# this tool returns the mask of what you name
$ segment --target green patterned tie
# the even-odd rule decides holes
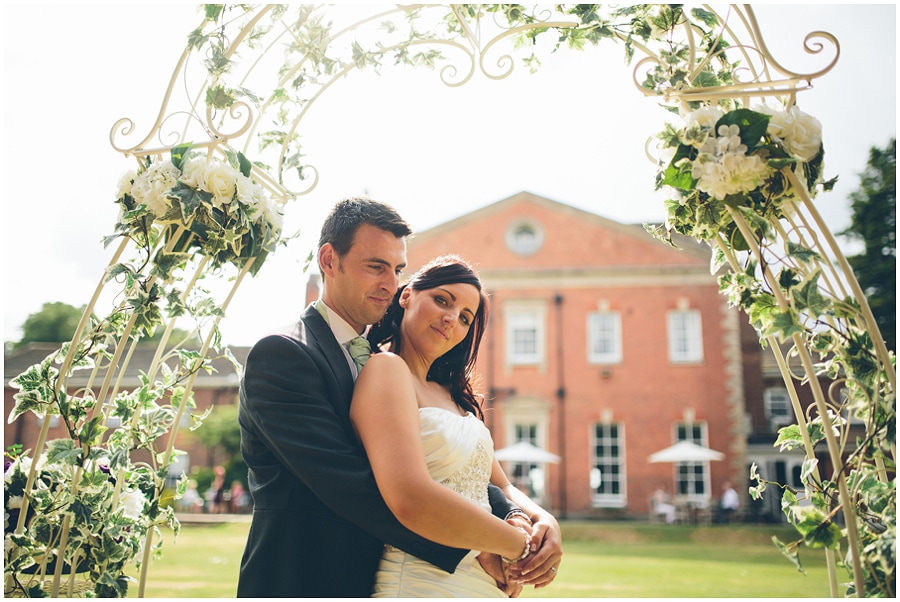
[[[369,342],[366,338],[359,336],[352,339],[349,343],[349,351],[352,358],[359,372],[362,368],[368,360],[371,353],[371,347]]]

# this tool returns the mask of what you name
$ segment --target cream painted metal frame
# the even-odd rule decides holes
[[[135,159],[140,168],[163,161],[173,149],[188,143],[210,160],[233,161],[238,152],[252,162],[248,176],[283,209],[315,188],[319,178],[314,166],[303,164],[299,141],[310,108],[344,77],[361,68],[373,68],[390,61],[436,67],[444,84],[460,87],[476,76],[502,80],[515,68],[513,41],[533,35],[595,35],[599,17],[541,6],[526,8],[521,5],[396,5],[383,8],[310,5],[214,6],[194,33],[171,77],[155,121],[145,130],[129,118],[117,121],[109,137],[114,149]],[[801,313],[801,326],[785,338],[773,332],[763,336],[780,364],[802,435],[810,482],[834,481],[845,524],[856,595],[865,593],[857,504],[860,482],[850,482],[843,466],[854,446],[840,422],[823,432],[834,474],[823,477],[815,461],[817,453],[807,425],[817,419],[861,410],[847,407],[846,394],[854,379],[838,369],[830,390],[820,388],[812,336],[825,327],[838,334],[862,330],[870,334],[877,375],[867,393],[871,406],[893,405],[896,379],[892,355],[888,353],[862,291],[804,184],[787,164],[782,176],[797,193],[765,233],[743,211],[728,207],[734,224],[750,248],[741,251],[720,235],[707,240],[720,265],[734,274],[748,274],[787,313],[793,301],[778,281],[785,269],[803,279],[817,273],[820,294],[841,308],[823,317]],[[683,13],[662,39],[644,38],[625,27],[611,27],[602,37],[619,42],[636,55],[633,80],[636,91],[679,109],[722,103],[743,107],[771,98],[787,108],[835,65],[841,53],[838,41],[826,32],[810,32],[804,43],[805,51],[824,58],[821,70],[800,74],[785,68],[771,55],[750,5],[704,6],[697,13]],[[66,393],[77,351],[93,336],[92,349],[103,348],[87,382],[78,392],[99,401],[89,409],[89,417],[107,417],[120,390],[120,378],[142,336],[128,302],[119,306],[125,318],[112,333],[93,331],[90,316],[103,289],[121,281],[102,277],[51,386],[54,393]],[[233,286],[216,305],[223,311],[254,264],[254,258],[240,266],[214,266],[208,257],[186,257],[174,281],[185,286],[173,290],[186,301],[204,276],[233,278]],[[111,257],[110,270],[135,253],[143,258],[136,273],[149,286],[159,279],[153,259],[161,248],[165,254],[183,251],[182,235],[194,236],[188,225],[141,248],[124,236]],[[146,368],[149,380],[156,379],[181,343],[168,341],[176,320],[170,318],[152,365]],[[201,360],[217,347],[219,310],[197,325]],[[179,405],[167,442],[154,467],[160,471],[171,461],[178,428],[187,404]],[[75,595],[74,582],[66,589],[58,562],[55,573],[47,573],[51,595]],[[149,529],[144,547],[138,595],[144,595],[154,530]],[[806,413],[795,391],[799,382],[811,384],[816,404]],[[714,62],[729,70],[727,83],[703,84]],[[190,395],[199,365],[182,366],[184,395]],[[838,595],[835,553],[827,551],[832,595]],[[739,459],[746,458],[745,438],[738,433],[729,452]],[[66,516],[57,548],[65,551],[72,517]],[[674,46],[685,71],[670,79]],[[805,372],[794,375],[788,365],[789,356],[799,356]],[[37,457],[47,444],[47,419],[34,452]],[[871,437],[878,437],[871,414],[861,411]],[[16,530],[23,533],[29,500],[27,495]],[[889,470],[878,457],[878,477],[887,482]],[[815,251],[798,257],[786,250],[795,246]],[[882,449],[893,464],[895,448]],[[27,487],[35,486],[34,462]]]

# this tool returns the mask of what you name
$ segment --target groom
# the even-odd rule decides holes
[[[438,545],[406,529],[392,515],[380,495],[365,454],[354,433],[348,414],[357,368],[351,356],[349,342],[382,317],[397,290],[406,259],[406,238],[412,230],[391,207],[363,197],[338,202],[324,223],[319,242],[318,263],[324,281],[321,299],[306,309],[299,323],[289,332],[268,336],[256,343],[247,358],[240,391],[241,454],[249,468],[249,486],[255,508],[240,571],[238,597],[369,597],[385,541],[452,573],[467,551]],[[504,519],[514,509],[500,490],[492,486],[491,499],[494,513]]]

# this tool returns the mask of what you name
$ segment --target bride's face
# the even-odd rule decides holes
[[[431,289],[421,290],[404,289],[399,302],[405,309],[401,330],[405,346],[410,345],[420,354],[434,359],[449,351],[464,339],[474,323],[481,299],[478,289],[473,284],[458,283],[439,286]]]

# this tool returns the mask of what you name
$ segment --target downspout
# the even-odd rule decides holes
[[[484,400],[483,407],[485,423],[496,440],[496,437],[493,432],[493,412],[490,411],[493,407],[494,398],[496,394],[494,376],[495,347],[494,334],[494,320],[489,319],[487,322],[487,332],[485,333],[488,345],[488,351],[486,375],[486,396]],[[487,298],[493,298],[492,292],[487,292]]]
[[[566,438],[565,403],[566,391],[565,387],[563,319],[563,296],[558,292],[554,298],[557,317],[557,361],[558,365],[557,412],[558,425],[559,453],[561,460],[559,467],[559,514],[561,518],[565,518],[567,513],[566,476],[566,455],[565,446]]]

